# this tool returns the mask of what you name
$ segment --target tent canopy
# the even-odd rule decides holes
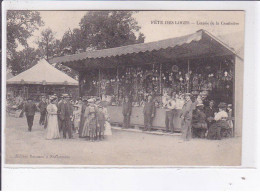
[[[45,59],[41,59],[36,65],[25,71],[19,74],[18,75],[7,80],[7,84],[32,84],[51,85],[78,85],[78,81],[72,78],[54,67],[48,63]]]
[[[84,52],[83,53],[59,57],[54,58],[50,60],[50,63],[61,63],[79,71],[88,68],[111,68],[123,65],[146,64],[153,62],[154,63],[159,63],[168,62],[173,60],[189,58],[211,57],[222,56],[235,55],[239,57],[234,50],[217,38],[208,32],[204,30],[200,30],[192,34],[174,38],[147,43],[137,44],[119,47],[100,50]]]

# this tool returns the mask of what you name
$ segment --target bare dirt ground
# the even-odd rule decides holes
[[[193,139],[190,141],[182,141],[180,136],[173,136],[159,135],[113,130],[113,135],[103,141],[97,142],[89,142],[83,139],[79,139],[77,134],[74,134],[74,139],[45,140],[46,131],[43,127],[38,125],[39,119],[39,115],[35,115],[34,124],[32,132],[27,132],[27,127],[26,118],[21,118],[7,117],[5,132],[5,160],[6,164],[37,164],[41,165],[45,164],[56,165],[54,164],[75,165],[136,165],[141,166],[146,165],[189,166],[239,166],[241,161],[241,137],[219,140]]]

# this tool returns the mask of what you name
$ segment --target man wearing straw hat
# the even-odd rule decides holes
[[[186,93],[185,96],[185,103],[182,109],[180,116],[182,119],[182,136],[184,140],[190,140],[192,133],[191,135],[191,130],[192,114],[193,108],[191,99],[191,95],[190,93]]]
[[[67,139],[66,138],[67,134],[70,139],[72,138],[72,132],[71,130],[72,126],[72,122],[71,120],[73,116],[73,108],[69,101],[70,100],[70,96],[67,94],[63,94],[62,96],[65,100],[64,102],[60,104],[60,112],[61,126],[63,133],[63,138]]]
[[[82,132],[84,124],[86,117],[84,117],[85,111],[88,105],[88,101],[87,97],[83,97],[82,99],[83,103],[81,107],[80,123],[79,128],[79,137],[82,138]]]

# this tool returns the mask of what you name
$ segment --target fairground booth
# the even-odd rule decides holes
[[[68,93],[76,97],[78,96],[78,81],[72,78],[54,67],[50,64],[44,59],[41,59],[36,65],[25,71],[7,80],[7,90],[8,98],[13,98],[20,97],[26,99],[31,96],[35,101],[39,101],[41,96],[44,95],[46,96],[56,94],[59,96],[63,93]]]
[[[131,118],[131,126],[142,126],[144,121],[143,118],[143,104],[148,94],[152,94],[155,99],[157,108],[155,117],[153,121],[153,128],[161,129],[165,127],[165,111],[163,99],[166,93],[170,94],[175,93],[179,96],[187,92],[206,97],[208,99],[213,99],[216,103],[225,102],[229,104],[233,104],[234,118],[242,118],[242,100],[243,60],[234,50],[205,30],[200,30],[192,34],[154,42],[131,45],[101,50],[92,51],[71,55],[54,58],[50,60],[50,63],[61,63],[79,72],[79,90],[80,96],[98,96],[109,103],[108,108],[112,123],[121,124],[123,120],[122,111],[122,101],[125,96],[130,96],[133,106]],[[174,127],[176,131],[181,130],[181,121],[179,117],[181,107],[180,106],[174,118]],[[241,119],[235,119],[235,133],[241,135]]]

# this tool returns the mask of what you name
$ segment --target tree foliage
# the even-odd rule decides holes
[[[139,43],[144,43],[144,35],[139,31],[140,27],[137,22],[132,16],[134,12],[132,11],[90,11],[80,20],[80,28],[82,35],[82,42],[84,42],[85,48],[89,47],[95,49],[101,49],[117,47],[122,46]]]
[[[39,12],[35,11],[7,11],[7,38],[8,60],[8,67],[13,71],[11,72],[15,75],[31,67],[38,59],[43,57],[47,59],[58,56],[79,53],[89,50],[105,49],[139,43],[143,43],[145,37],[140,31],[140,27],[133,16],[134,12],[132,11],[90,11],[85,14],[79,23],[79,27],[65,32],[61,40],[55,39],[55,33],[49,28],[42,31],[40,36],[36,42],[38,48],[36,49],[29,47],[27,41],[33,34],[34,31],[39,29],[39,27],[43,25]],[[77,79],[77,73],[69,68],[57,63],[56,68]],[[17,51],[18,45],[22,45],[25,48],[21,51]]]
[[[33,66],[37,63],[41,56],[41,54],[38,49],[35,49],[30,47],[26,47],[26,48],[18,52],[15,52],[13,56],[11,61],[13,65],[10,66],[10,69],[13,75],[16,75],[28,69]]]
[[[32,36],[34,31],[40,29],[38,28],[44,24],[40,17],[40,13],[36,11],[24,11],[9,10],[7,13],[7,68],[11,70],[14,75],[15,75],[23,71],[29,67],[34,63],[36,57],[39,53],[34,49],[28,46],[28,39]],[[25,49],[21,51],[17,51],[19,45]]]
[[[36,42],[43,56],[45,56],[47,60],[55,54],[55,49],[56,51],[59,46],[60,42],[59,41],[55,39],[55,35],[53,31],[49,28],[47,28],[41,32],[41,34],[39,38]]]
[[[40,29],[38,28],[44,24],[42,20],[41,21],[40,13],[36,11],[23,11],[19,10],[19,11],[14,10],[10,10],[8,11],[7,12],[7,48],[9,58],[11,56],[10,55],[14,54],[15,50],[18,46],[19,43],[23,46],[27,46],[27,42],[28,38],[32,36],[34,31]]]
[[[84,52],[86,48],[86,46],[84,43],[83,39],[83,35],[80,29],[76,28],[75,29],[66,31],[63,36],[60,43],[60,49],[63,51],[59,54],[64,55],[69,54],[73,54],[81,52]],[[67,53],[66,54],[66,49],[70,51]]]

